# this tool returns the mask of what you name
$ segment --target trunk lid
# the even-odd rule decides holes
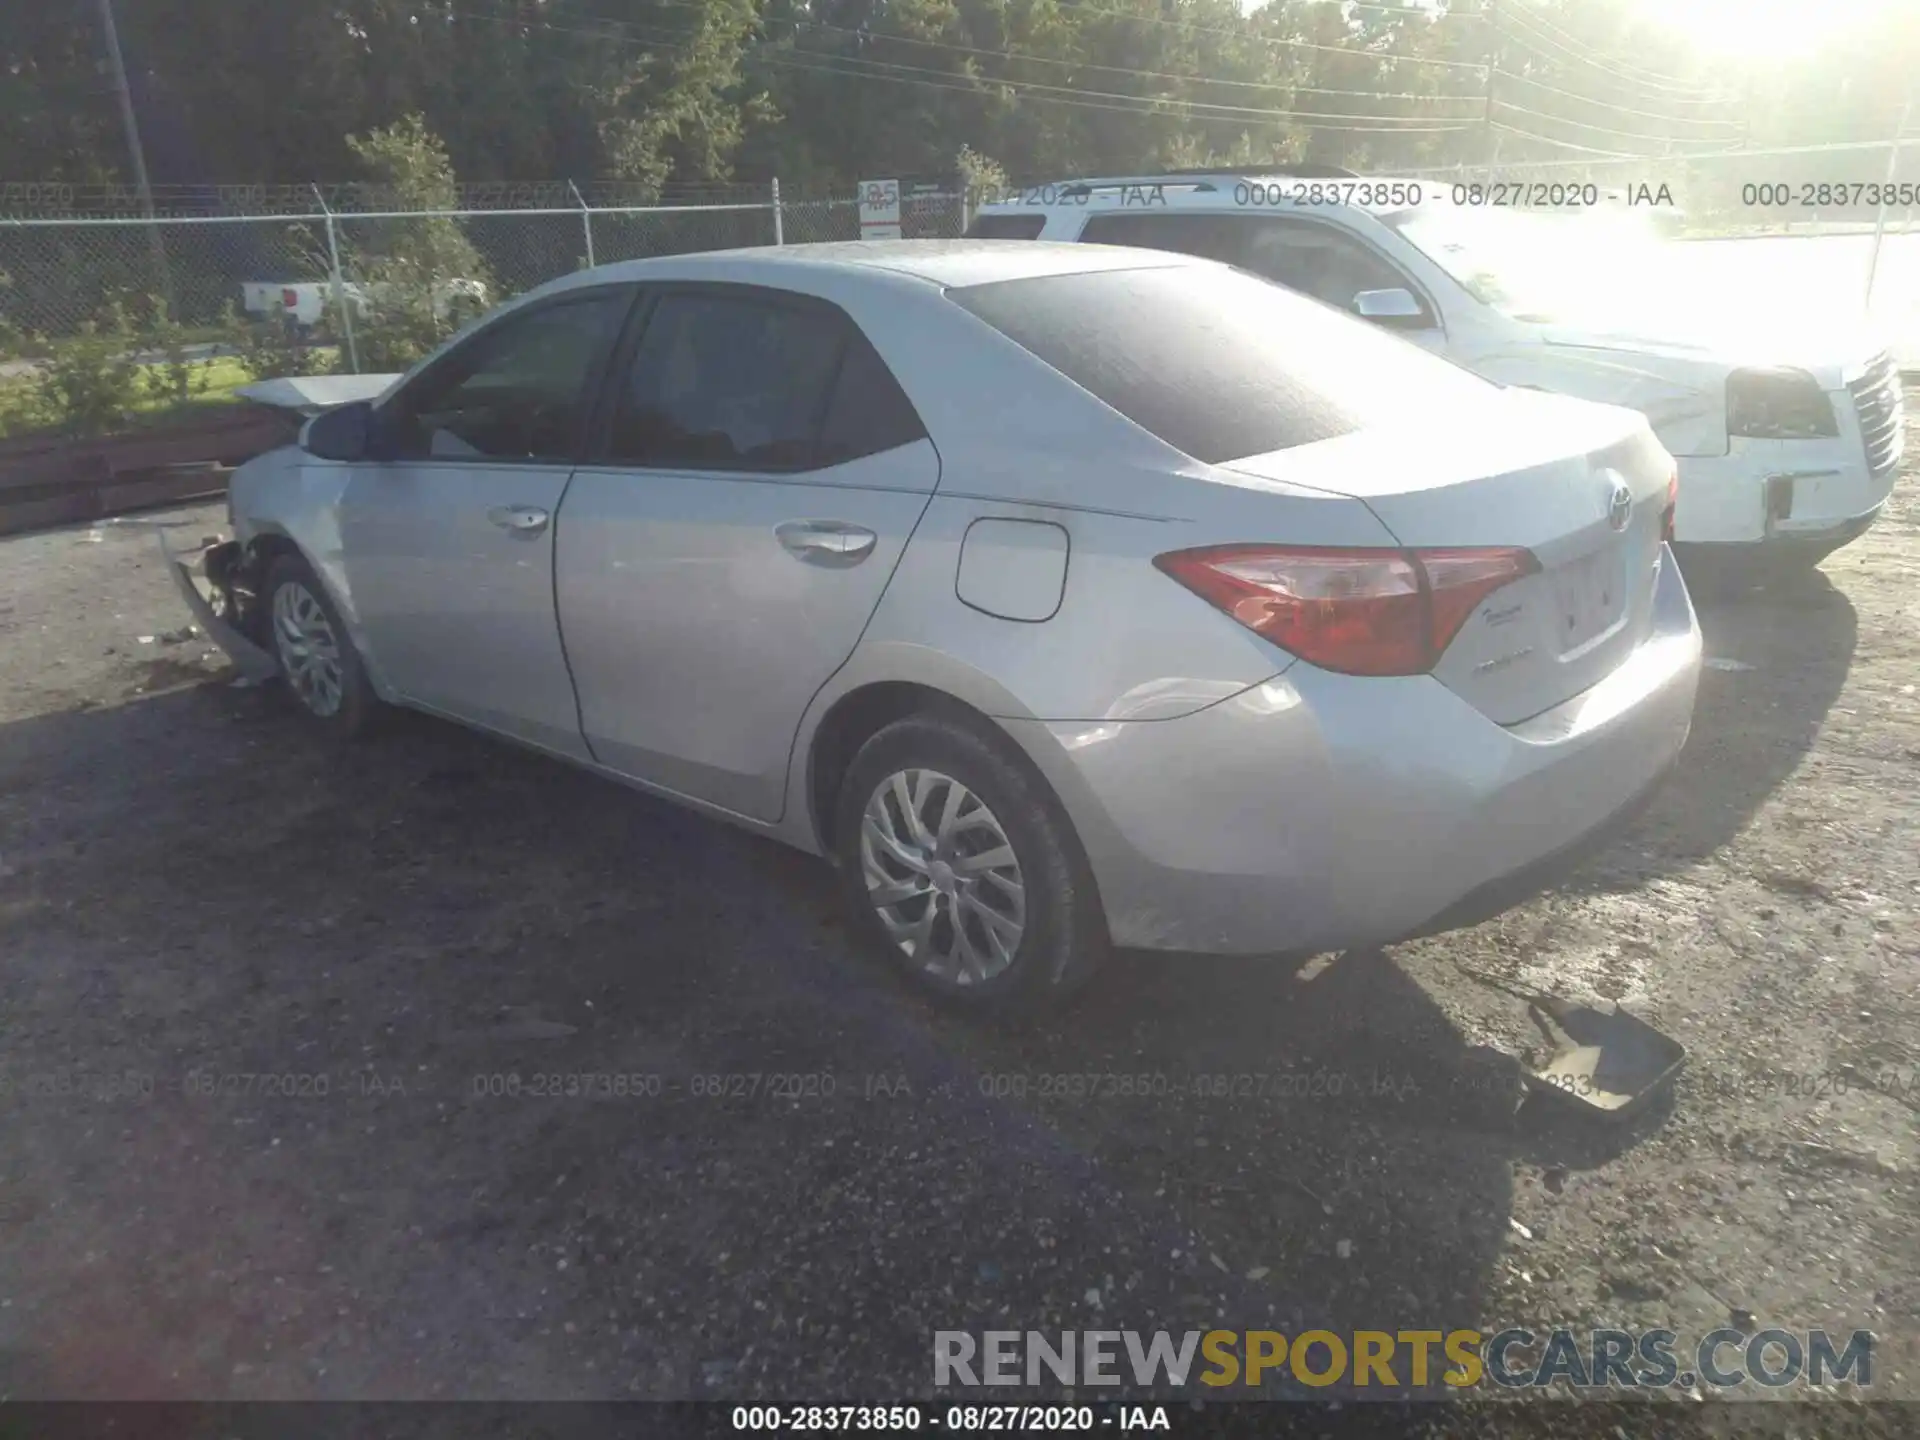
[[[1515,546],[1531,551],[1541,569],[1492,593],[1477,606],[1433,669],[1435,677],[1499,724],[1519,723],[1590,688],[1625,659],[1650,629],[1654,580],[1661,553],[1661,516],[1673,462],[1640,414],[1618,408],[1533,392],[1507,391],[1490,400],[1473,425],[1367,431],[1230,463],[1225,471],[1352,496],[1366,504],[1401,544],[1413,548]]]

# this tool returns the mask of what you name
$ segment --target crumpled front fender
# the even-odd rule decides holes
[[[192,614],[204,631],[225,652],[243,676],[259,684],[278,676],[278,666],[274,658],[240,631],[236,625],[216,611],[213,597],[225,597],[227,615],[235,614],[233,595],[245,554],[237,540],[221,540],[187,553],[173,551],[163,527],[157,533],[165,563]]]

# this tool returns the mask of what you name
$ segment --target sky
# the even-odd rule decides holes
[[[1636,0],[1641,11],[1678,30],[1699,45],[1702,53],[1775,60],[1787,59],[1804,48],[1808,35],[1837,26],[1867,23],[1890,12],[1896,3],[1917,3],[1913,0]]]

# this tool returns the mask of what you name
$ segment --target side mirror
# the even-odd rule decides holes
[[[1354,313],[1360,317],[1391,328],[1426,329],[1431,323],[1418,299],[1405,288],[1390,288],[1357,292],[1353,302]]]
[[[300,448],[317,458],[345,462],[355,462],[369,458],[373,439],[373,404],[369,401],[356,401],[324,411],[306,422],[302,429],[299,441]]]

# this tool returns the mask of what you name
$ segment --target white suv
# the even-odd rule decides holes
[[[1902,458],[1904,423],[1900,375],[1890,354],[1858,333],[1791,316],[1779,295],[1728,296],[1740,308],[1730,317],[1680,281],[1652,226],[1636,223],[1635,210],[1589,185],[1489,187],[1361,176],[1301,167],[1281,172],[1181,173],[1071,181],[1014,191],[979,209],[967,233],[973,237],[1088,242],[1178,251],[1224,261],[1390,328],[1491,380],[1628,406],[1645,413],[1681,469],[1676,539],[1702,558],[1740,560],[1757,548],[1770,557],[1812,563],[1867,530],[1889,495]],[[1513,208],[1513,197],[1552,210]]]

